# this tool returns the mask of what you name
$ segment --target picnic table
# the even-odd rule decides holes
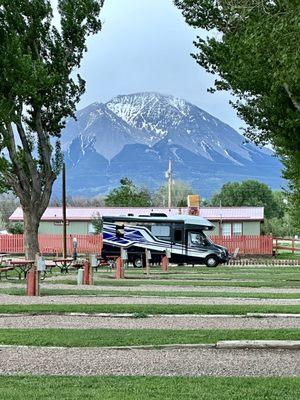
[[[98,255],[97,257],[97,261],[98,261],[97,265],[95,268],[97,272],[99,267],[106,267],[111,269],[115,268],[116,261],[119,256],[115,255],[107,256],[103,257],[102,255]]]
[[[70,268],[73,262],[73,258],[55,258],[53,260],[56,266],[60,268],[61,272],[66,274],[69,272],[69,268]]]
[[[21,259],[17,260],[13,260],[9,261],[9,265],[6,267],[12,267],[18,274],[19,280],[21,280],[23,274],[25,280],[27,275],[27,274],[30,269],[31,269],[35,262],[34,260],[24,260]]]

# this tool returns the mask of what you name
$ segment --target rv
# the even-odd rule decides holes
[[[221,263],[226,263],[228,260],[228,250],[224,247],[214,244],[205,232],[210,231],[214,229],[214,225],[203,218],[198,216],[181,215],[169,217],[163,214],[151,214],[148,216],[103,216],[103,253],[107,256],[120,255],[121,248],[127,250],[128,261],[136,267],[141,267],[145,261],[145,249],[151,250],[151,263],[159,263],[163,255],[167,253],[171,263],[180,264],[204,264],[208,267],[215,267]]]

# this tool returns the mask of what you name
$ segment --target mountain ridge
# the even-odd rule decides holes
[[[262,181],[277,189],[284,183],[280,176],[281,165],[270,149],[260,149],[251,142],[245,143],[243,137],[227,124],[191,103],[170,95],[164,95],[154,92],[144,92],[117,96],[105,103],[95,102],[76,113],[77,120],[68,120],[62,135],[62,146],[69,171],[69,178],[72,183],[69,188],[71,195],[86,193],[87,197],[94,195],[97,190],[107,192],[117,185],[121,176],[127,176],[136,182],[154,188],[163,183],[165,170],[169,159],[173,160],[175,178],[189,181],[195,189],[208,196],[217,190],[228,180],[240,180],[260,177]],[[82,177],[87,176],[79,184],[76,175]]]

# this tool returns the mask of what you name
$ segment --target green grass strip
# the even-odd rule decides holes
[[[257,282],[253,281],[249,282],[216,281],[202,280],[204,281],[186,280],[179,281],[172,280],[156,279],[126,279],[121,281],[117,281],[113,279],[105,279],[101,280],[98,278],[94,281],[94,285],[98,286],[131,287],[137,287],[141,285],[179,286],[190,287],[199,287],[203,286],[212,287],[238,287],[261,288],[265,287],[268,288],[300,288],[300,280],[292,278],[287,281],[281,280],[280,278],[276,281],[269,280]],[[48,281],[48,283],[55,284],[60,284],[77,285],[76,276],[72,279],[68,279],[56,281]]]
[[[33,305],[13,305],[0,305],[0,313],[68,313],[72,312],[81,313],[128,313],[161,314],[235,314],[239,315],[249,313],[291,313],[300,314],[300,306],[296,305],[185,305],[139,304],[103,304],[95,305],[77,304]],[[73,302],[77,302],[75,298]]]
[[[71,289],[48,289],[41,287],[41,296],[93,296],[100,297],[104,296],[117,297],[139,296],[162,297],[178,297],[201,298],[212,298],[216,297],[229,298],[246,298],[269,299],[300,299],[300,293],[249,293],[241,292],[243,293],[235,292],[200,292],[190,291],[192,292],[184,291],[146,291],[132,290],[128,291],[106,290],[97,289],[93,290]],[[18,295],[22,296],[26,293],[24,288],[8,288],[6,289],[0,289],[0,294]]]
[[[300,378],[275,377],[267,378],[248,378],[236,377],[232,378],[206,377],[193,378],[187,377],[79,377],[66,377],[52,376],[34,377],[30,376],[20,377],[3,377],[0,380],[1,397],[6,400],[22,400],[26,399],[37,400],[51,400],[55,399],[74,400],[151,400],[226,400],[295,400],[300,398]]]
[[[55,346],[70,347],[95,347],[152,345],[156,346],[168,344],[200,344],[215,343],[221,340],[300,340],[300,329],[268,329],[262,330],[248,329],[226,330],[218,329],[214,330],[210,329],[181,330],[147,329],[58,329],[0,329],[0,344],[9,345]]]

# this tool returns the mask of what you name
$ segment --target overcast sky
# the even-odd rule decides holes
[[[192,102],[237,129],[243,124],[228,103],[229,95],[225,93],[208,94],[207,89],[213,83],[213,77],[198,66],[190,54],[194,50],[193,41],[197,34],[206,34],[191,28],[186,24],[181,14],[173,4],[172,0],[105,0],[105,4],[101,14],[103,25],[102,31],[97,35],[88,39],[88,51],[84,57],[81,70],[82,77],[87,80],[87,90],[82,98],[79,109],[95,101],[106,101],[119,94],[126,94],[144,91],[153,91],[177,96]]]

